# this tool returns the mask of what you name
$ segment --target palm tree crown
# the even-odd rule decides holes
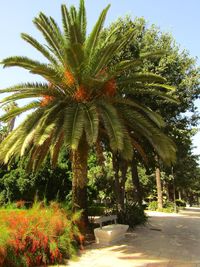
[[[7,121],[28,110],[33,110],[23,123],[14,130],[0,145],[1,154],[0,160],[7,163],[17,156],[21,156],[28,152],[30,156],[29,166],[34,169],[38,168],[50,150],[52,163],[56,164],[60,149],[64,144],[73,151],[77,150],[81,140],[85,140],[90,147],[103,137],[109,140],[110,150],[119,152],[127,159],[131,159],[134,145],[137,149],[137,141],[141,136],[149,141],[163,160],[168,163],[172,162],[175,157],[175,149],[171,140],[162,133],[161,129],[164,125],[162,118],[147,107],[127,97],[136,90],[142,93],[146,92],[153,93],[157,90],[158,96],[169,100],[173,99],[165,92],[173,88],[165,84],[165,79],[152,73],[140,73],[139,70],[144,58],[152,55],[143,54],[137,59],[122,61],[116,64],[112,64],[112,60],[115,54],[122,50],[126,44],[134,41],[134,29],[128,32],[118,39],[115,30],[104,39],[100,38],[109,5],[103,10],[90,34],[86,35],[86,16],[84,0],[80,0],[80,6],[78,10],[73,6],[68,10],[65,4],[61,6],[63,30],[61,30],[52,17],[48,17],[42,13],[33,20],[34,24],[42,34],[47,45],[43,45],[28,34],[22,34],[22,38],[36,49],[47,59],[49,63],[44,63],[24,57],[15,56],[4,59],[2,63],[5,67],[18,66],[28,70],[32,73],[40,75],[47,81],[42,83],[23,83],[0,91],[12,94],[1,101],[2,105],[21,99],[33,98],[34,100],[22,107],[17,107],[1,117],[1,121]],[[128,71],[129,75],[124,75]]]

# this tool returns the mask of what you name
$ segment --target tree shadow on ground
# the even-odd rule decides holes
[[[103,266],[108,267],[112,266],[116,267],[120,266],[130,267],[143,267],[141,266],[149,267],[153,266],[158,267],[163,266],[161,267],[182,266],[188,266],[186,267],[195,266],[191,263],[200,263],[200,230],[199,232],[200,224],[200,218],[198,215],[184,214],[180,215],[163,215],[150,217],[147,224],[144,226],[137,227],[134,231],[127,233],[125,239],[118,242],[111,246],[101,246],[94,243],[90,248],[94,255],[96,250],[98,250],[98,254],[96,258],[96,265],[90,265],[98,267]],[[102,265],[97,265],[98,261],[102,262]]]

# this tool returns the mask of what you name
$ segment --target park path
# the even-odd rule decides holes
[[[76,261],[70,261],[67,266],[70,267],[145,267],[200,267],[200,209],[193,210],[189,210],[183,211],[179,214],[171,214],[155,212],[148,212],[149,219],[147,225],[138,227],[132,232],[127,233],[125,239],[109,247],[104,247],[94,244],[88,247]]]

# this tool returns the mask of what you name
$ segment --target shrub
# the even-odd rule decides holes
[[[120,223],[129,225],[130,228],[134,228],[137,225],[146,223],[147,219],[147,216],[145,215],[143,207],[142,207],[137,204],[133,202],[127,202],[125,206],[125,207],[124,211],[122,211],[118,212],[116,208],[117,207],[110,208],[112,209],[107,209],[107,215],[116,214],[117,214],[118,222]]]
[[[179,207],[186,207],[186,202],[185,201],[180,199],[176,199],[176,205]]]
[[[44,197],[49,201],[55,200],[64,201],[66,196],[69,192],[71,188],[71,165],[69,160],[69,156],[64,148],[59,155],[57,168],[52,168],[49,158],[43,164],[38,172],[32,173],[30,174],[25,171],[25,167],[27,158],[23,158],[14,164],[7,170],[0,169],[0,205],[9,202],[13,202],[22,199],[33,203],[35,195],[37,194],[39,200],[43,200]]]
[[[1,227],[0,232],[0,266],[8,267],[26,267],[58,263],[62,262],[63,258],[69,257],[75,252],[75,237],[79,235],[78,229],[73,222],[73,218],[70,219],[67,213],[59,207],[57,203],[52,203],[49,207],[45,207],[37,202],[34,207],[28,210],[12,209],[0,209],[0,223]],[[75,215],[75,216],[77,220],[77,215]]]
[[[155,211],[167,212],[170,213],[174,212],[174,203],[169,201],[164,202],[163,205],[163,209],[159,210],[158,210],[158,206],[157,201],[153,201],[151,202],[150,202],[148,206],[148,210]]]
[[[89,206],[88,211],[88,215],[91,216],[99,216],[104,215],[106,208],[104,205],[98,204],[94,204],[91,206]]]
[[[174,203],[169,201],[168,201],[164,203],[163,208],[163,212],[173,213],[174,211]]]
[[[128,224],[130,228],[134,228],[137,225],[141,224],[145,224],[147,220],[147,217],[144,212],[144,208],[135,203],[131,202],[127,202],[125,206],[125,211],[121,213],[118,214],[118,219],[119,223]]]
[[[158,209],[158,205],[157,201],[151,201],[148,205],[148,210],[155,211]]]

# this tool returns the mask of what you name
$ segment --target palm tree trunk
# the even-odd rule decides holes
[[[137,168],[137,164],[134,158],[133,159],[131,163],[131,169],[132,181],[134,188],[135,186],[136,191],[136,195],[137,201],[140,207],[141,205],[142,207],[142,199],[143,199],[141,186],[140,184],[138,172]]]
[[[157,193],[158,205],[158,209],[163,209],[163,206],[162,193],[161,179],[160,170],[158,166],[156,169],[156,177]]]
[[[116,155],[113,153],[112,157],[112,161],[114,174],[114,178],[115,192],[116,200],[117,204],[117,208],[119,212],[122,210],[123,210],[124,204],[122,199],[121,196],[120,180],[119,173],[119,161],[117,155]]]
[[[124,204],[125,200],[125,186],[127,179],[128,163],[127,161],[123,160],[122,159],[120,168],[121,170],[121,181],[120,185],[121,191],[121,203],[123,204],[122,206],[123,211],[125,207],[124,206],[125,202]]]
[[[125,185],[127,178],[128,163],[117,155],[113,154],[112,160],[113,166],[114,175],[115,183],[115,192],[117,204],[118,211],[119,213],[124,211],[125,191]],[[121,170],[121,174],[120,176],[120,172]]]
[[[82,139],[77,150],[72,152],[72,170],[73,174],[72,185],[72,207],[73,211],[82,210],[83,210],[82,217],[82,223],[83,221],[85,227],[87,227],[88,223],[88,217],[87,196],[87,169],[88,149],[88,145],[85,139]]]

